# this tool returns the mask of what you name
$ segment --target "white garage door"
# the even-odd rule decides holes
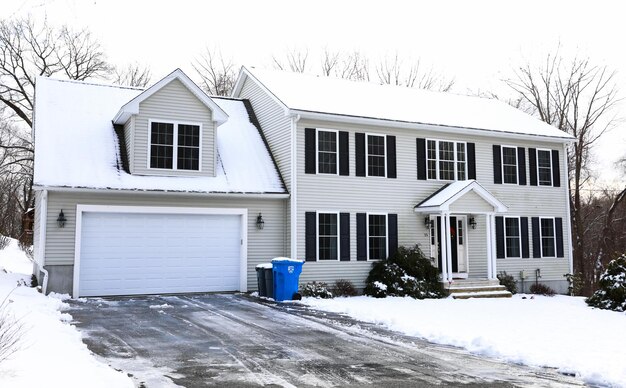
[[[242,236],[241,235],[241,215],[104,213],[84,212],[82,216],[80,251],[78,296],[94,296],[170,293],[228,291],[240,290]]]

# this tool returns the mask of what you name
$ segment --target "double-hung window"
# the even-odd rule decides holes
[[[556,238],[554,220],[553,218],[540,218],[540,227],[541,249],[541,253],[542,257],[556,257]]]
[[[505,217],[504,220],[505,244],[506,248],[506,257],[517,258],[521,257],[521,242],[520,223],[520,219],[517,217]]]
[[[537,150],[537,161],[538,183],[541,186],[552,186],[552,165],[551,150]]]
[[[318,244],[319,248],[318,255],[318,260],[338,260],[339,256],[339,225],[338,227],[339,218],[337,213],[318,213]]]
[[[384,135],[377,135],[367,134],[367,176],[373,176],[386,177],[386,156],[385,152],[386,146],[386,139]]]
[[[149,162],[150,168],[159,169],[188,170],[198,171],[200,160],[200,125],[171,122],[162,122],[150,121],[150,155]]]
[[[387,240],[388,235],[387,226],[387,214],[368,214],[368,256],[369,260],[382,260],[387,258],[388,247]]]
[[[318,129],[317,132],[317,172],[324,174],[337,174],[338,170],[338,132]]]
[[[502,156],[502,169],[503,183],[512,184],[517,184],[518,182],[517,150],[517,147],[508,147],[504,146],[501,148]]]
[[[428,179],[435,180],[465,180],[467,176],[467,172],[466,143],[462,142],[458,142],[437,140],[429,140],[427,142],[427,169]]]

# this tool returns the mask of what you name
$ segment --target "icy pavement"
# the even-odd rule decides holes
[[[276,304],[241,295],[214,294],[208,295],[173,296],[82,300],[74,302],[70,311],[89,348],[113,367],[132,375],[139,387],[186,386],[255,387],[262,386],[285,387],[351,387],[374,386],[397,387],[466,386],[535,386],[568,387],[582,384],[577,380],[544,368],[533,368],[504,363],[493,359],[477,357],[461,349],[437,345],[391,332],[374,325],[359,322],[343,316],[321,312],[293,304]]]

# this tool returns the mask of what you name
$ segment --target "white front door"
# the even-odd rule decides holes
[[[448,229],[452,245],[451,249],[452,259],[451,257],[453,277],[458,278],[467,278],[468,266],[466,216],[450,216],[451,224]],[[439,232],[441,229],[440,227],[441,217],[433,215],[431,216],[430,235],[431,257],[436,258],[435,263],[439,268],[442,268],[441,259],[441,254],[442,240]],[[447,236],[444,236],[444,242],[447,241]]]

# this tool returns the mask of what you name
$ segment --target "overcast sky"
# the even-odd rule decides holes
[[[565,55],[589,56],[593,62],[618,71],[618,83],[622,96],[626,97],[626,26],[623,17],[626,6],[618,2],[598,1],[590,2],[568,1],[445,1],[429,2],[384,0],[375,2],[361,1],[230,1],[36,0],[1,0],[0,18],[30,15],[37,19],[47,18],[53,24],[67,24],[77,28],[88,27],[101,42],[111,62],[118,64],[137,62],[147,64],[152,70],[154,81],[179,67],[194,78],[191,62],[207,47],[218,48],[238,64],[254,66],[270,66],[272,54],[279,55],[290,49],[307,49],[314,52],[327,47],[332,50],[351,51],[358,50],[374,58],[397,53],[403,58],[419,59],[445,76],[456,79],[454,92],[487,91],[507,92],[500,79],[511,76],[511,69],[527,61],[537,61],[560,44]],[[619,179],[611,163],[626,153],[626,123],[607,135],[596,155],[600,167],[607,172],[605,180]],[[626,104],[621,104],[615,112],[626,119]]]

